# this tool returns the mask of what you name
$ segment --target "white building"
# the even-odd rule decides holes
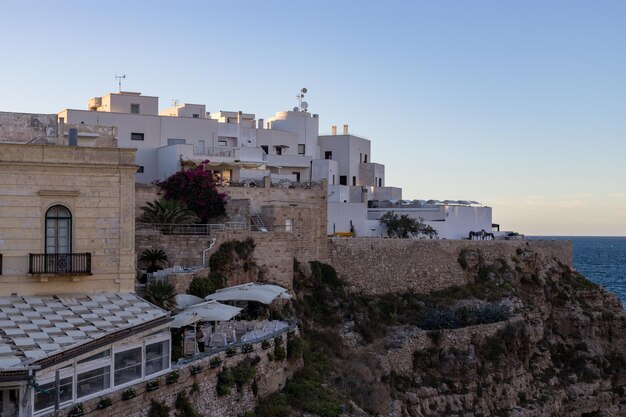
[[[373,162],[369,140],[349,133],[348,125],[344,125],[342,134],[337,134],[337,128],[333,126],[331,135],[319,135],[319,116],[303,110],[282,111],[267,119],[256,119],[255,114],[229,111],[207,112],[205,104],[179,104],[159,112],[158,97],[144,96],[139,93],[119,92],[89,99],[88,110],[64,110],[58,114],[59,121],[77,127],[79,139],[94,134],[94,126],[101,128],[116,127],[118,135],[117,140],[120,147],[137,148],[138,171],[135,182],[146,183],[165,178],[180,169],[183,163],[190,161],[197,163],[209,160],[208,166],[226,181],[258,180],[269,175],[273,183],[282,180],[297,182],[328,180],[328,233],[350,233],[361,236],[379,236],[384,232],[378,223],[379,210],[368,208],[368,202],[388,201],[394,203],[402,199],[402,188],[387,186],[385,179],[385,165]],[[423,218],[437,230],[442,238],[460,238],[472,231],[491,230],[491,209],[487,207],[464,207],[460,205],[440,205],[440,207],[407,211],[412,217]]]

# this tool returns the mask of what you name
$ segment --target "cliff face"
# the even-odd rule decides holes
[[[460,251],[457,259],[467,284],[428,294],[402,293],[379,295],[360,295],[339,286],[325,286],[322,280],[296,279],[296,311],[314,350],[323,351],[330,357],[331,368],[328,384],[344,405],[343,413],[349,415],[432,416],[626,416],[626,315],[618,298],[592,283],[563,263],[537,253],[529,247],[521,247],[511,256],[495,259],[483,257],[479,247]],[[310,276],[310,272],[300,266],[300,276]]]
[[[519,251],[518,256],[489,264],[483,263],[478,252],[468,252],[461,255],[460,262],[466,266],[467,273],[477,281],[483,279],[502,287],[510,287],[510,292],[499,301],[513,306],[514,317],[503,322],[443,331],[437,336],[418,334],[404,338],[401,348],[391,350],[387,356],[392,364],[399,364],[392,358],[401,351],[405,356],[413,350],[412,366],[393,369],[404,377],[405,385],[396,390],[405,415],[417,416],[463,414],[470,412],[477,415],[540,416],[626,416],[626,360],[624,356],[626,345],[626,318],[623,308],[616,297],[591,283],[568,267],[555,261],[537,262],[535,252]]]

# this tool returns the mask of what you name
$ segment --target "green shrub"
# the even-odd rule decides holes
[[[271,345],[270,341],[268,340],[263,340],[261,344],[262,349],[268,349]]]
[[[235,347],[231,346],[232,347],[228,347],[226,351],[225,350],[227,356],[230,357],[234,356],[237,352]]]
[[[281,361],[287,358],[287,354],[285,350],[282,346],[283,345],[275,345],[274,352],[274,360],[279,361]]]
[[[166,375],[166,383],[168,384],[172,384],[178,381],[180,376],[179,371],[173,371]]]
[[[246,384],[250,382],[256,375],[256,367],[252,363],[252,359],[247,358],[239,363],[234,367],[232,369],[232,374],[234,382],[239,390]]]
[[[175,406],[176,410],[175,417],[201,417],[199,413],[195,409],[190,401],[188,395],[183,391],[179,392],[175,401]]]
[[[151,402],[147,417],[170,417],[170,407],[163,402],[152,399]]]
[[[226,367],[218,374],[218,379],[216,387],[217,392],[218,396],[230,395],[231,391],[231,387],[233,386],[234,382],[234,378],[232,370]]]
[[[289,338],[288,337],[287,348],[287,358],[291,359],[293,358],[297,358],[301,356],[304,348],[304,341],[299,337],[294,336]]]
[[[210,360],[210,366],[211,368],[215,368],[219,367],[222,363],[222,359],[219,357],[215,357]]]

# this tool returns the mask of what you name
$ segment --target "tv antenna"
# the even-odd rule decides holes
[[[115,75],[115,77],[118,81],[118,92],[120,92],[121,94],[122,88],[122,79],[125,79],[126,77],[126,75]]]
[[[171,101],[171,105],[174,107],[178,107],[179,103],[179,100],[177,99],[172,99]]]
[[[302,112],[307,110],[308,108],[308,103],[304,102],[303,99],[305,95],[308,91],[307,88],[302,88],[297,96],[296,96],[298,100],[298,104],[297,111],[298,111]],[[296,111],[296,108],[294,108],[294,111]]]

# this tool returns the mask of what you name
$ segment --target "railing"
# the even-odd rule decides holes
[[[211,234],[211,231],[232,230],[246,230],[248,225],[244,222],[226,222],[219,224],[161,224],[139,223],[137,225],[137,229],[145,229],[156,230],[166,235],[207,235]]]
[[[68,275],[91,275],[91,253],[70,253],[66,254],[29,254],[29,274],[45,274]]]

